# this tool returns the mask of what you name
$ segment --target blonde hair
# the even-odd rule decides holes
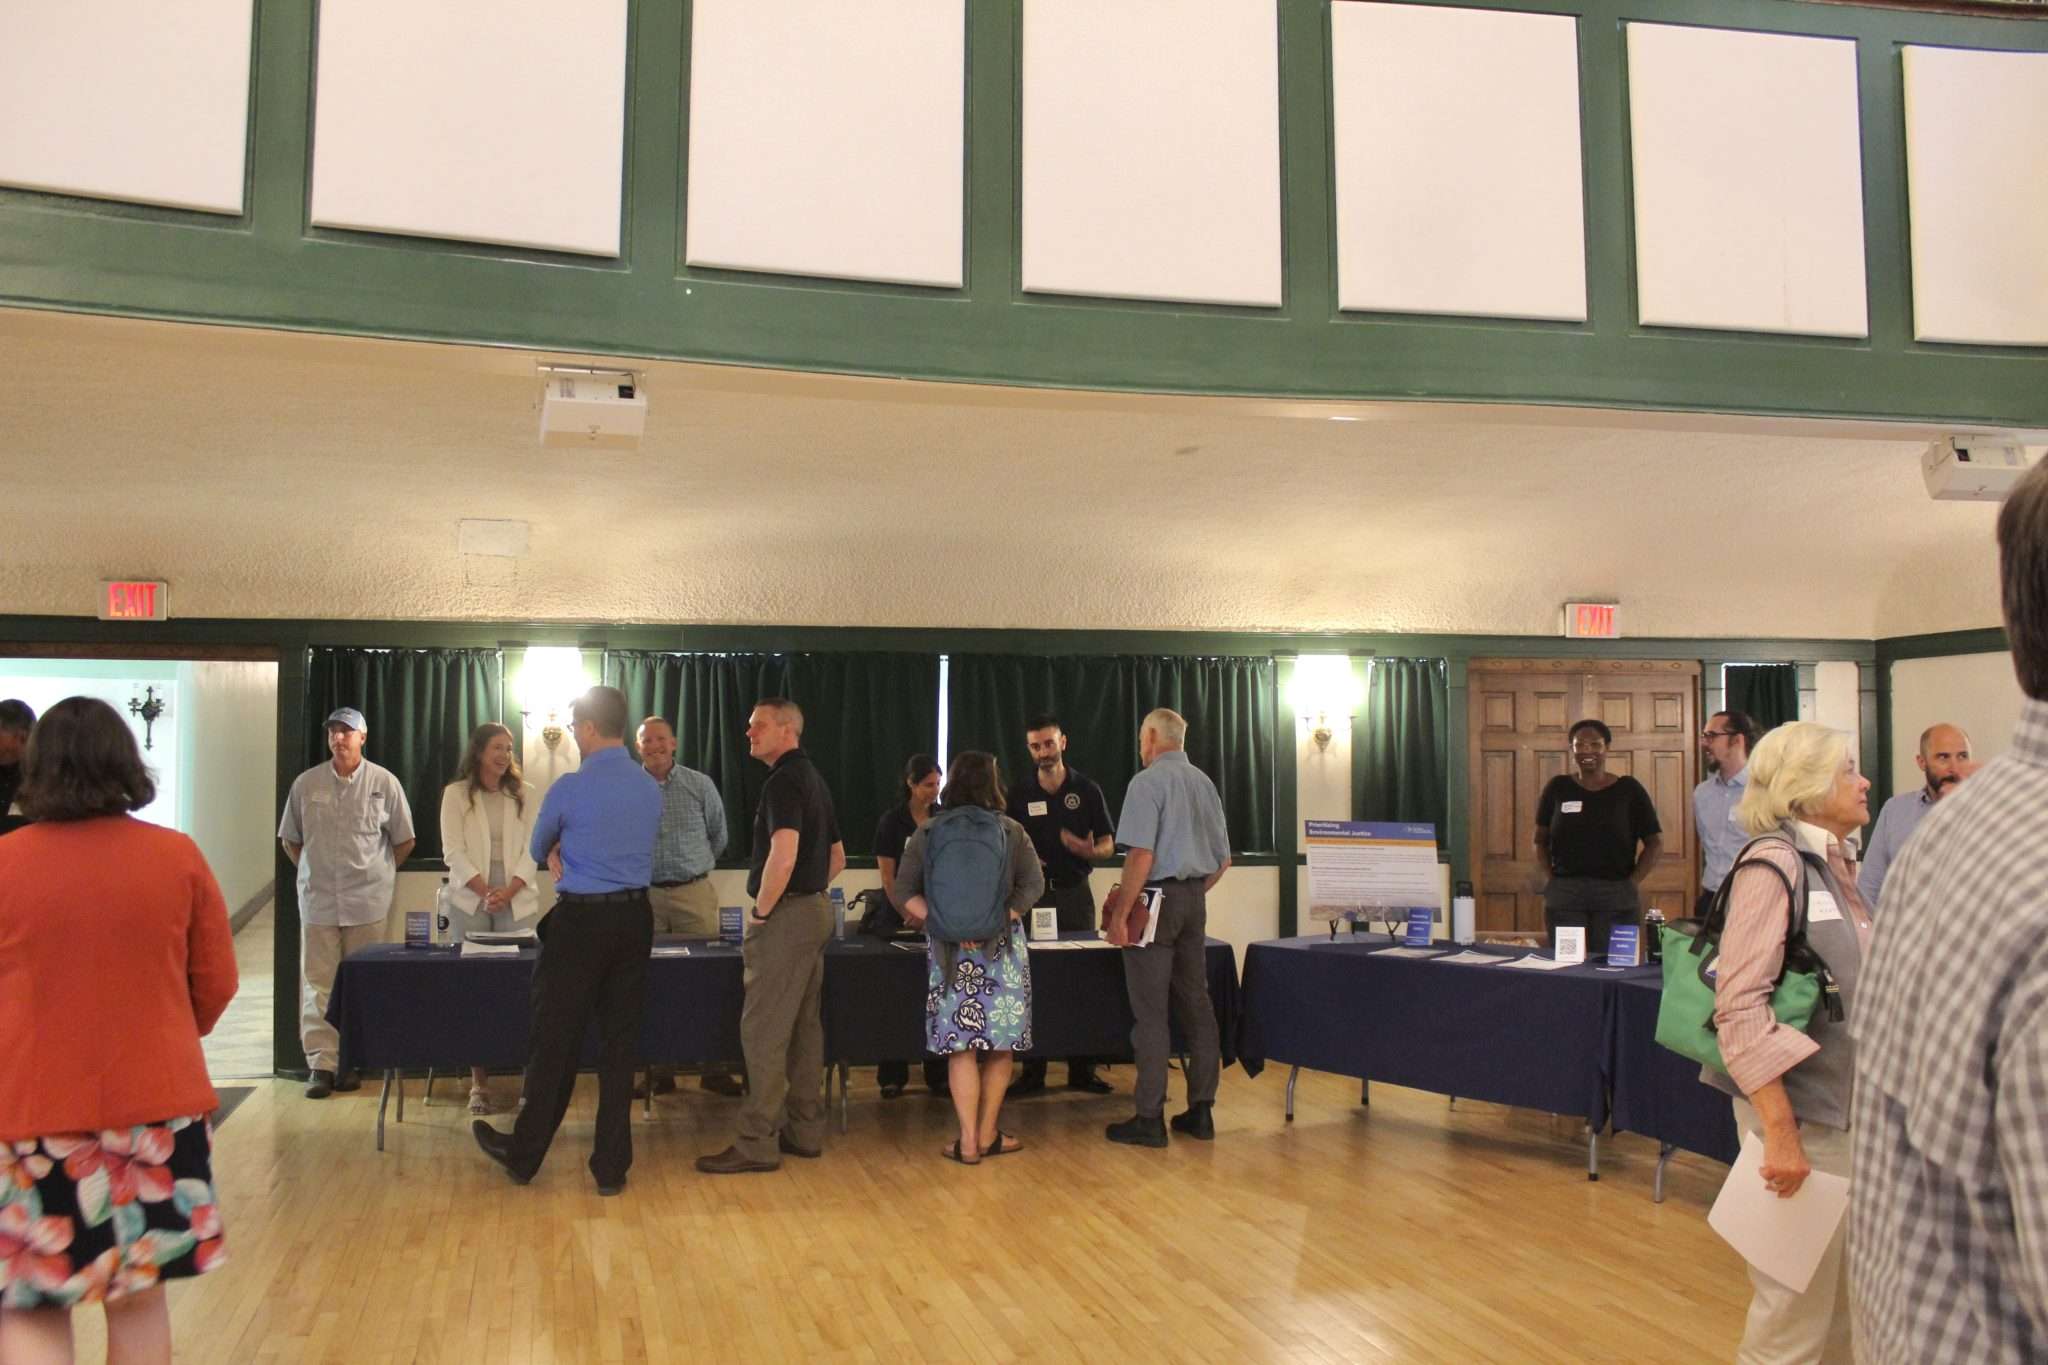
[[[1173,710],[1161,707],[1152,711],[1145,716],[1141,728],[1154,730],[1163,746],[1178,747],[1184,745],[1187,727],[1187,721]]]
[[[1736,822],[1752,836],[1766,833],[1820,806],[1832,791],[1849,753],[1846,735],[1815,722],[1788,722],[1773,729],[1762,738],[1747,762],[1747,789],[1735,813]]]

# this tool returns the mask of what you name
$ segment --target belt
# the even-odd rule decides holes
[[[1200,884],[1206,880],[1206,876],[1188,876],[1190,877],[1160,878],[1151,880],[1144,884],[1149,888],[1193,884]]]
[[[673,889],[695,884],[704,880],[708,874],[701,874],[697,876],[684,879],[658,880],[650,884],[654,887],[661,889]]]
[[[560,892],[556,898],[560,901],[571,901],[583,903],[607,903],[626,904],[646,901],[646,888],[641,888],[600,893]]]

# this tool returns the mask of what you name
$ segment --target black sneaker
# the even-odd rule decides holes
[[[1067,1090],[1098,1094],[1112,1094],[1113,1087],[1108,1081],[1100,1077],[1092,1067],[1070,1069],[1066,1085]]]
[[[1135,1115],[1128,1120],[1108,1125],[1105,1131],[1106,1138],[1113,1142],[1164,1150],[1169,1144],[1165,1122],[1159,1117],[1148,1118]]]
[[[361,1087],[360,1073],[352,1068],[337,1073],[331,1087],[335,1093],[349,1093],[359,1091]]]
[[[1210,1103],[1190,1104],[1189,1109],[1171,1120],[1171,1126],[1174,1131],[1199,1140],[1214,1141],[1215,1133]]]
[[[318,1100],[328,1098],[335,1090],[335,1075],[331,1070],[315,1069],[310,1072],[305,1092],[306,1098]]]

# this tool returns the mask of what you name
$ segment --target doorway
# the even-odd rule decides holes
[[[1540,791],[1553,778],[1567,771],[1567,732],[1579,719],[1599,719],[1613,731],[1608,771],[1636,778],[1650,793],[1663,833],[1662,854],[1644,886],[1645,909],[1654,906],[1673,919],[1689,914],[1698,889],[1691,801],[1701,762],[1697,735],[1700,668],[1694,661],[1474,659],[1468,674],[1468,772],[1472,802],[1469,851],[1479,931],[1537,933],[1544,931],[1542,890],[1549,872],[1539,864],[1533,843],[1534,816]]]

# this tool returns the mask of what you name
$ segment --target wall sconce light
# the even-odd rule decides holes
[[[168,707],[164,700],[156,695],[154,685],[149,685],[141,699],[131,697],[128,703],[128,711],[142,720],[145,725],[145,751],[153,750],[153,724],[167,713]]]
[[[536,646],[528,649],[518,679],[522,718],[530,722],[537,715],[544,718],[539,733],[544,744],[551,750],[558,747],[565,734],[564,722],[576,699],[589,685],[584,669],[582,651],[573,646]]]
[[[1349,656],[1341,654],[1300,655],[1295,664],[1289,700],[1319,751],[1326,751],[1336,732],[1331,717],[1349,718],[1356,710],[1361,699]]]

